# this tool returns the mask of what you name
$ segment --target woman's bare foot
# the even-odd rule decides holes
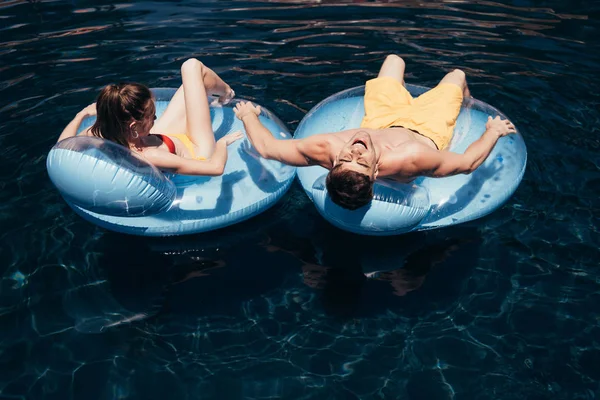
[[[219,98],[218,102],[223,105],[228,104],[235,96],[235,92],[228,84],[226,89],[225,94],[221,95]]]
[[[233,89],[232,89],[227,85],[225,92],[226,93],[220,94],[222,93],[216,93],[212,94],[215,95],[220,96],[216,98],[211,102],[211,106],[221,107],[220,106],[228,104],[235,97],[235,93]]]

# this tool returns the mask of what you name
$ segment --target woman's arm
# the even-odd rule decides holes
[[[148,150],[143,153],[147,160],[160,169],[167,170],[178,174],[189,175],[218,176],[222,175],[227,161],[227,146],[243,137],[240,131],[227,135],[216,142],[215,149],[210,159],[206,160],[187,159],[170,153],[163,150],[155,149]]]
[[[73,119],[64,129],[58,139],[57,142],[70,137],[76,136],[78,130],[80,126],[82,121],[87,117],[96,115],[96,102],[86,107],[78,113],[76,115]]]

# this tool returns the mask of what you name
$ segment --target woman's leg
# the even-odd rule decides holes
[[[182,64],[181,71],[183,84],[174,95],[164,113],[154,126],[153,132],[171,134],[185,132],[196,147],[196,155],[207,158],[211,156],[214,150],[215,141],[210,114],[208,99],[208,94],[215,94],[226,97],[232,93],[231,89],[216,73],[196,59],[189,59]]]
[[[185,101],[186,121],[186,133],[190,139],[196,145],[196,155],[208,158],[212,156],[215,144],[215,140],[210,113],[208,98],[208,90],[217,86],[218,84],[225,85],[223,81],[211,70],[204,66],[201,62],[196,59],[189,59],[183,63],[181,70],[183,85],[183,92]]]
[[[152,133],[165,134],[176,134],[185,133],[187,130],[187,123],[183,85],[181,85],[172,98],[163,114],[156,121],[151,131]]]

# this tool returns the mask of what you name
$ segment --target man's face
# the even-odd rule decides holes
[[[352,170],[369,176],[375,179],[377,174],[377,157],[371,137],[366,131],[359,131],[347,142],[336,157],[336,165],[341,163],[343,170]]]

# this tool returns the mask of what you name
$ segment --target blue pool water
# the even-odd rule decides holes
[[[0,3],[0,399],[594,399],[600,396],[600,222],[600,83],[600,9],[596,2],[534,1],[473,2],[351,1],[156,1],[152,2],[30,1],[13,0]],[[407,82],[430,86],[456,66],[466,71],[474,96],[499,108],[516,122],[529,148],[528,168],[520,188],[505,206],[484,219],[452,228],[385,238],[361,237],[339,231],[322,220],[296,182],[282,201],[263,215],[233,227],[206,234],[164,239],[125,236],[103,230],[76,217],[52,186],[45,171],[45,156],[63,127],[77,111],[93,101],[99,88],[112,81],[135,80],[156,88],[177,86],[181,61],[196,56],[225,78],[241,97],[255,100],[273,111],[293,130],[306,112],[324,97],[372,78],[387,53],[397,53],[407,60]]]

